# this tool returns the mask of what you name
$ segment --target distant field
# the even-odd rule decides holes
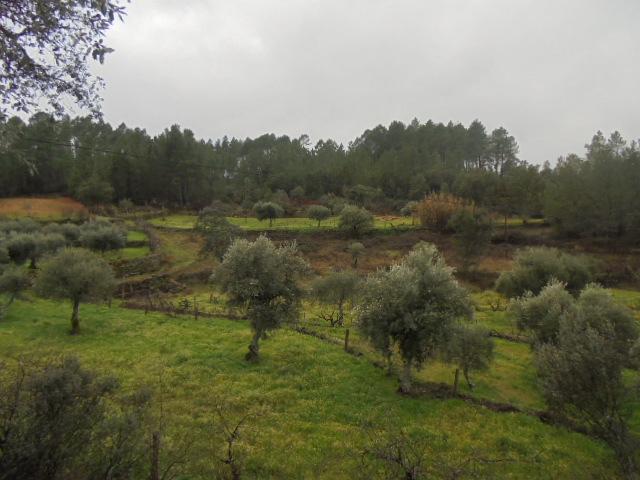
[[[230,222],[248,231],[320,231],[337,229],[339,217],[335,216],[324,221],[318,226],[317,221],[303,217],[295,217],[279,218],[270,226],[268,220],[260,221],[253,217],[227,217]],[[157,227],[177,229],[193,229],[198,216],[191,214],[172,214],[151,219],[150,223]],[[411,217],[393,216],[374,216],[374,229],[379,230],[391,230],[395,228],[409,229],[418,227],[418,221],[412,221]],[[507,222],[509,226],[539,225],[543,224],[543,219],[531,219],[526,222],[519,218],[509,218]],[[505,220],[496,218],[495,220],[496,227],[502,226]]]
[[[63,197],[51,198],[41,198],[15,197],[13,198],[0,198],[0,217],[14,218],[25,217],[29,217],[40,220],[46,220],[55,221],[82,217],[88,214],[86,207],[80,203],[70,198]]]
[[[230,222],[248,231],[275,231],[279,230],[288,231],[319,231],[336,229],[338,224],[338,217],[332,217],[322,222],[319,227],[316,221],[309,218],[299,217],[293,217],[281,218],[274,221],[271,227],[268,221],[260,221],[253,217],[227,217]],[[163,216],[149,220],[154,225],[160,227],[178,229],[190,229],[194,228],[197,217],[196,215],[180,214]],[[378,230],[390,229],[399,227],[406,228],[411,228],[412,224],[411,218],[407,217],[387,216],[375,216],[374,228]]]

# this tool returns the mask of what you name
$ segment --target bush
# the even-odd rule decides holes
[[[544,247],[530,247],[516,252],[513,270],[502,273],[496,283],[496,290],[510,298],[521,296],[529,291],[536,295],[553,279],[557,280],[565,284],[568,290],[575,295],[592,280],[594,267],[593,263],[586,258],[567,254],[554,248]]]
[[[71,223],[65,223],[61,224],[55,223],[50,223],[45,226],[42,230],[43,233],[60,234],[65,237],[66,241],[69,245],[77,245],[81,234],[81,229],[78,225]]]
[[[110,223],[98,222],[92,222],[84,225],[81,230],[81,234],[79,240],[80,245],[90,249],[102,252],[110,250],[116,250],[124,247],[127,241],[126,236],[126,231]]]
[[[638,439],[631,431],[629,424],[632,409],[625,407],[633,397],[630,388],[626,386],[623,376],[624,367],[629,363],[630,347],[638,337],[637,328],[631,312],[624,312],[602,289],[588,288],[582,293],[575,312],[561,316],[557,343],[542,345],[536,353],[536,364],[544,397],[552,412],[589,429],[590,433],[595,434],[611,446],[628,478],[636,478],[637,470]]]
[[[32,233],[39,230],[41,228],[41,224],[29,218],[24,218],[22,219],[12,220],[0,222],[0,232],[7,234],[11,232],[22,233]]]
[[[99,377],[82,367],[76,358],[68,358],[37,370],[15,367],[15,373],[0,365],[0,424],[2,428],[2,447],[0,451],[0,480],[63,479],[83,480],[144,478],[145,456],[144,421],[149,399],[149,394],[137,392],[120,401],[114,395],[118,388],[116,380],[110,377]]]
[[[560,320],[563,315],[575,309],[574,298],[566,291],[564,283],[554,280],[542,289],[538,296],[534,296],[530,291],[511,302],[508,309],[509,315],[514,318],[519,329],[530,331],[533,335],[535,344],[542,344],[556,341],[559,330]]]
[[[368,211],[366,209],[351,205],[347,205],[341,211],[339,219],[339,228],[344,231],[349,235],[356,238],[372,230],[374,225],[374,219],[372,214]]]
[[[422,226],[429,229],[439,232],[444,232],[449,230],[449,222],[456,213],[469,208],[469,204],[463,199],[449,193],[432,193],[419,202],[416,208],[416,212]]]

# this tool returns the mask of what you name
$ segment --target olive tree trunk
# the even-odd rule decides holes
[[[79,314],[79,309],[80,299],[73,299],[73,307],[71,319],[71,335],[76,335],[80,333]]]
[[[411,360],[405,360],[404,362],[400,380],[400,388],[401,392],[405,393],[409,393],[411,390]]]
[[[255,329],[251,344],[249,346],[249,350],[245,357],[246,361],[255,362],[259,360],[259,341],[263,334],[263,330]]]

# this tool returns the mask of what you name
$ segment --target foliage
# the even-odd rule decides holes
[[[622,373],[629,351],[620,350],[612,324],[606,323],[595,327],[593,316],[598,317],[602,314],[588,301],[575,314],[561,316],[558,344],[545,344],[537,351],[536,362],[544,395],[550,408],[555,412],[587,426],[591,431],[605,440],[615,451],[624,471],[631,476],[637,473],[638,440],[629,430],[629,414],[623,404],[630,393],[624,383]]]
[[[23,291],[30,286],[30,279],[25,269],[17,266],[9,266],[0,270],[0,294],[4,294],[9,297],[6,303],[0,306],[0,318],[1,320],[8,308],[19,295]]]
[[[418,206],[418,202],[416,201],[409,201],[402,207],[400,211],[401,215],[406,216],[414,216],[416,212]]]
[[[138,477],[142,474],[141,465],[144,458],[143,426],[148,397],[144,394],[135,394],[120,403],[113,397],[119,386],[112,377],[100,377],[82,367],[76,358],[70,357],[38,369],[28,368],[21,364],[12,372],[0,366],[0,471],[1,480],[35,480],[72,478],[82,480],[101,478],[121,479]]]
[[[221,260],[225,253],[236,238],[241,236],[242,232],[241,228],[230,223],[226,217],[219,215],[220,210],[215,210],[203,209],[198,217],[195,229],[203,235],[205,241],[201,251],[211,253]]]
[[[279,328],[283,323],[296,321],[299,310],[302,291],[298,283],[298,278],[308,272],[309,266],[298,254],[296,243],[277,247],[265,235],[252,242],[242,239],[236,239],[224,256],[222,262],[213,275],[213,279],[228,296],[230,303],[245,307],[254,334],[247,356],[247,360],[254,361],[259,358],[259,341],[269,331]]]
[[[404,362],[401,389],[406,392],[410,390],[411,382],[410,375],[412,366],[420,367],[444,344],[450,333],[456,319],[471,315],[471,304],[468,294],[457,282],[453,276],[453,270],[445,264],[444,259],[432,244],[420,243],[400,262],[387,271],[379,271],[369,276],[363,288],[357,309],[357,314],[361,332],[382,353],[388,356],[390,346],[396,345]]]
[[[373,215],[366,209],[351,205],[347,205],[342,208],[340,214],[338,227],[352,237],[359,237],[373,229],[374,223]]]
[[[105,180],[96,175],[93,175],[78,185],[75,191],[77,198],[84,203],[90,205],[97,205],[111,202],[114,192],[113,187]]]
[[[89,68],[89,56],[102,63],[105,55],[113,50],[105,45],[103,37],[116,18],[122,18],[125,12],[121,1],[115,0],[106,0],[99,2],[89,2],[85,0],[57,1],[36,1],[18,0],[0,5],[0,88],[3,106],[27,112],[35,108],[43,97],[55,112],[60,114],[65,110],[63,99],[70,98],[84,108],[98,112],[100,97],[98,91],[102,80],[94,77]]]
[[[345,271],[333,272],[326,276],[320,278],[313,283],[312,288],[312,295],[319,301],[326,304],[331,304],[337,308],[337,315],[334,320],[332,315],[332,326],[344,326],[344,309],[346,302],[352,300],[356,294],[360,284],[360,277],[355,273],[349,270]]]
[[[242,431],[238,446],[245,478],[362,478],[363,468],[359,451],[370,443],[362,422],[382,427],[388,420],[396,429],[407,428],[418,439],[439,438],[431,443],[426,457],[458,462],[475,455],[490,459],[511,458],[512,462],[487,462],[483,478],[619,478],[612,453],[601,441],[544,423],[522,413],[503,414],[463,401],[427,397],[409,398],[395,393],[396,383],[365,358],[345,354],[341,347],[285,328],[268,337],[271,354],[255,366],[238,359],[252,338],[247,322],[218,318],[203,320],[184,315],[172,317],[162,313],[91,304],[83,305],[83,321],[93,333],[69,340],[67,306],[38,298],[28,302],[17,301],[0,324],[0,361],[34,355],[44,362],[62,355],[78,355],[84,367],[118,377],[122,384],[122,392],[134,391],[140,385],[157,385],[159,366],[164,365],[164,416],[167,428],[162,445],[168,448],[184,437],[192,445],[183,476],[196,480],[228,477],[228,466],[217,460],[225,455],[217,429],[216,405],[228,405],[234,409],[226,414],[230,424],[256,408],[262,413]],[[505,379],[503,396],[496,401],[516,401],[510,383],[522,381],[516,375],[523,362],[528,368],[530,352],[525,345],[497,340],[498,353],[490,371],[477,377],[476,396],[485,392],[480,378]],[[526,394],[535,395],[533,372],[526,368]],[[452,369],[442,366],[443,374],[434,381],[449,381]],[[335,450],[335,445],[347,446],[349,451]],[[531,409],[544,409],[543,404],[535,404]],[[378,469],[369,478],[380,478]],[[433,363],[432,373],[441,366]],[[143,473],[132,478],[148,478]],[[154,405],[161,396],[154,395]]]
[[[613,132],[607,140],[601,132],[597,132],[587,147],[587,153],[585,159],[573,154],[560,159],[549,177],[544,194],[544,214],[560,233],[572,236],[583,236],[596,235],[610,237],[626,236],[637,239],[640,231],[640,198],[637,193],[637,186],[640,179],[640,152],[636,143],[628,145],[618,132]]]
[[[461,198],[449,193],[432,193],[424,198],[416,207],[416,212],[422,226],[440,232],[448,231],[449,226],[449,222],[454,215],[468,207],[467,203]]]
[[[325,220],[331,216],[331,210],[325,206],[319,205],[313,205],[308,208],[307,212],[307,216],[312,219],[316,220],[318,223],[319,228],[321,223],[324,219]]]
[[[352,259],[352,264],[353,268],[357,267],[358,261],[360,257],[364,255],[365,249],[364,245],[359,242],[351,242],[347,247],[347,252],[351,255]]]
[[[592,280],[594,267],[592,263],[586,258],[565,253],[555,248],[543,247],[528,247],[517,252],[515,256],[513,270],[502,272],[496,283],[496,290],[508,297],[512,298],[523,295],[527,291],[537,294],[553,279],[563,282],[572,294],[576,294],[587,284]]]
[[[272,226],[274,220],[283,216],[284,212],[283,208],[279,204],[272,202],[258,202],[254,205],[253,209],[256,215],[256,218],[261,221],[267,219],[269,220],[269,226]]]
[[[480,325],[473,325],[459,324],[453,329],[449,340],[444,348],[444,358],[446,362],[455,364],[462,372],[470,388],[474,387],[469,377],[469,373],[473,371],[480,371],[488,369],[490,363],[493,358],[495,345],[486,328]],[[456,371],[454,389],[457,389],[458,371]]]
[[[115,225],[105,222],[88,222],[82,226],[79,240],[79,244],[89,249],[104,252],[110,250],[115,250],[125,247],[127,240],[127,235],[126,231]]]
[[[73,306],[71,321],[71,334],[78,334],[80,330],[78,312],[80,303],[93,300],[104,300],[110,297],[116,284],[112,269],[104,259],[87,250],[75,248],[67,248],[45,260],[41,267],[41,271],[36,280],[35,289],[40,296],[48,298],[67,299],[71,301]]]
[[[452,230],[455,234],[455,240],[458,253],[462,259],[462,270],[467,272],[477,264],[479,257],[481,257],[487,249],[490,243],[493,230],[493,223],[489,217],[482,212],[473,212],[465,209],[459,211],[452,216],[448,223],[448,229]]]

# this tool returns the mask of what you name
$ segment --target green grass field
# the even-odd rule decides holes
[[[291,217],[276,219],[270,227],[268,220],[260,221],[253,217],[227,217],[230,222],[248,231],[289,231],[312,232],[331,230],[337,229],[339,217],[335,216],[324,221],[318,226],[317,221],[303,217]],[[151,219],[150,223],[156,227],[187,230],[194,228],[198,216],[191,214],[172,214]],[[396,229],[409,229],[418,227],[418,223],[409,217],[391,216],[374,216],[374,229],[378,231],[392,231]],[[519,218],[509,218],[508,225],[512,227],[525,226],[523,220]],[[528,225],[539,225],[543,223],[543,219],[532,219],[527,222]],[[503,225],[503,220],[495,219],[496,227]]]
[[[308,218],[300,217],[291,217],[276,219],[270,227],[268,220],[260,221],[252,217],[227,217],[230,222],[248,231],[305,231],[312,232],[337,229],[338,223],[338,217],[332,217],[322,222],[318,228],[317,221]],[[197,215],[181,214],[174,214],[163,217],[157,217],[150,220],[150,223],[158,227],[176,229],[193,229],[197,219]],[[374,220],[374,228],[377,230],[389,230],[395,228],[412,228],[412,220],[408,217],[376,216]]]
[[[361,453],[369,441],[363,425],[371,423],[389,428],[403,428],[419,434],[428,441],[428,460],[459,464],[469,456],[485,459],[476,472],[481,478],[615,478],[617,469],[613,456],[602,444],[578,434],[546,425],[528,415],[497,413],[456,400],[448,401],[402,397],[396,393],[396,381],[372,365],[368,359],[345,354],[340,347],[283,329],[262,343],[262,361],[254,366],[242,360],[251,335],[247,323],[218,319],[197,320],[94,305],[81,306],[82,333],[77,337],[68,336],[70,305],[39,300],[16,302],[0,325],[0,359],[30,357],[42,361],[62,355],[78,355],[88,367],[119,377],[126,392],[145,384],[157,386],[160,371],[164,383],[163,406],[169,443],[186,435],[191,443],[191,468],[183,479],[213,478],[212,470],[224,468],[219,460],[223,446],[215,433],[215,405],[224,405],[237,417],[248,411],[259,412],[241,445],[248,478],[378,478],[362,469]],[[509,352],[501,347],[501,355]],[[499,368],[493,374],[501,376]]]

